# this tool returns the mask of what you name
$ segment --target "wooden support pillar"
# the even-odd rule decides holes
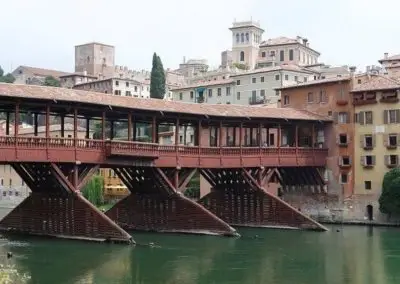
[[[133,135],[132,140],[135,141],[136,141],[137,137],[136,139],[137,135],[136,122],[134,116],[132,116],[132,121]]]
[[[220,121],[219,126],[218,142],[219,147],[222,148],[223,144],[223,138],[222,140],[223,132],[223,126],[222,121]]]
[[[179,118],[176,119],[175,128],[175,146],[178,146],[179,140]]]
[[[178,191],[179,189],[179,168],[176,168],[174,174],[174,182],[175,190]]]
[[[184,137],[183,135],[184,141],[184,145],[187,145],[187,125],[184,125]]]
[[[90,118],[87,117],[86,120],[86,135],[85,135],[86,137],[84,138],[89,139],[90,139]]]
[[[111,123],[110,128],[110,140],[113,140],[114,138],[114,122],[116,122],[112,120],[111,122],[110,120],[110,125]]]
[[[65,114],[61,114],[60,118],[61,130],[61,137],[64,138],[65,136]]]
[[[19,126],[20,110],[20,104],[18,101],[15,106],[14,129],[14,136],[16,137],[18,136]]]
[[[259,123],[258,132],[258,143],[259,147],[262,147],[262,131],[263,127],[262,123]]]
[[[132,115],[130,112],[128,115],[128,141],[132,141]]]
[[[311,135],[311,147],[314,148],[315,148],[316,141],[315,132],[315,126],[316,125],[312,124]]]
[[[266,142],[268,147],[272,145],[271,140],[270,142],[270,138],[269,135],[270,137],[269,132],[269,126],[267,126],[266,131]]]
[[[50,138],[50,105],[46,105],[46,111],[45,128],[45,136],[47,139]]]
[[[102,113],[102,121],[101,119],[102,125],[102,135],[101,133],[102,140],[105,140],[106,138],[106,113],[104,110]]]
[[[279,123],[277,133],[277,147],[280,148],[281,146],[281,126]]]
[[[34,136],[38,136],[38,113],[34,113]],[[61,133],[62,137],[64,137],[63,134],[63,119],[62,117],[61,129]]]
[[[76,107],[74,109],[74,120],[73,118],[74,124],[74,132],[73,136],[75,140],[75,144],[76,142],[77,137],[78,139],[78,111]]]
[[[157,134],[157,123],[156,118],[154,115],[152,118],[152,143],[157,143],[158,139]]]
[[[78,190],[79,184],[79,167],[76,163],[74,166],[73,177],[73,190],[76,191]]]
[[[6,135],[8,136],[10,133],[10,113],[8,110],[6,113]]]

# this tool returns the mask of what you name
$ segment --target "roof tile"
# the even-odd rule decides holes
[[[352,92],[374,91],[382,90],[399,89],[400,87],[400,82],[387,76],[380,75],[377,75],[373,76],[368,80],[361,84],[357,85],[353,88]]]

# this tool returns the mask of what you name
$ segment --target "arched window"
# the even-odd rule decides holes
[[[244,57],[245,57],[244,51],[241,51],[240,54],[240,61],[244,61]]]
[[[238,44],[240,40],[240,36],[238,32],[236,35],[236,41]]]
[[[244,33],[242,33],[241,36],[241,41],[243,44],[244,40]]]
[[[249,42],[249,33],[246,33],[246,42]]]

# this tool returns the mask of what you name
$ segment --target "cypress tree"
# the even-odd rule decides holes
[[[159,56],[155,53],[154,52],[153,56],[150,87],[150,97],[153,98],[159,99],[163,99],[165,94],[165,75],[163,65]]]

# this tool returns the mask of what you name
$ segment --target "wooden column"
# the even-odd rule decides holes
[[[6,113],[6,134],[7,136],[10,135],[10,113],[8,110]]]
[[[14,123],[14,136],[16,137],[18,136],[19,126],[20,110],[20,104],[18,101],[15,106]]]
[[[77,129],[78,131],[78,111],[76,107],[74,109],[74,116],[73,120],[74,124],[74,131],[73,135],[74,139],[74,144],[76,148],[77,146],[77,142],[78,134]]]
[[[106,113],[104,110],[102,113],[102,121],[101,119],[102,125],[102,137],[101,135],[103,142],[106,138]]]
[[[156,118],[154,115],[152,118],[152,143],[157,143],[157,123]]]
[[[38,136],[38,113],[34,113],[34,136]],[[61,125],[61,131],[62,137],[64,137],[63,134],[63,122]]]
[[[223,138],[222,140],[223,134],[223,126],[222,121],[220,121],[219,126],[218,142],[219,147],[222,148],[223,144]]]
[[[175,146],[178,146],[179,142],[179,118],[176,119],[175,128]]]
[[[136,125],[136,121],[134,116],[132,116],[132,121],[133,135],[132,140],[135,141],[136,141],[137,132]]]
[[[45,123],[45,136],[47,140],[50,138],[50,105],[47,105],[46,108],[46,112],[45,116],[46,114]]]
[[[244,123],[240,122],[239,131],[239,139],[240,155],[240,159],[242,165],[242,152],[243,148],[242,150],[243,136],[243,124]]]
[[[128,141],[132,141],[132,115],[130,112],[128,115]]]
[[[65,136],[65,115],[63,114],[62,113],[60,118],[61,128],[61,137],[64,138]]]
[[[200,156],[201,152],[201,146],[202,142],[201,144],[202,132],[202,121],[200,120],[198,121],[197,132],[198,148],[198,153]]]
[[[299,133],[298,126],[297,124],[295,127],[295,147],[298,148],[298,137]]]
[[[269,148],[271,145],[270,137],[268,136],[270,136],[269,133],[269,127],[267,124],[266,133],[266,142]]]

